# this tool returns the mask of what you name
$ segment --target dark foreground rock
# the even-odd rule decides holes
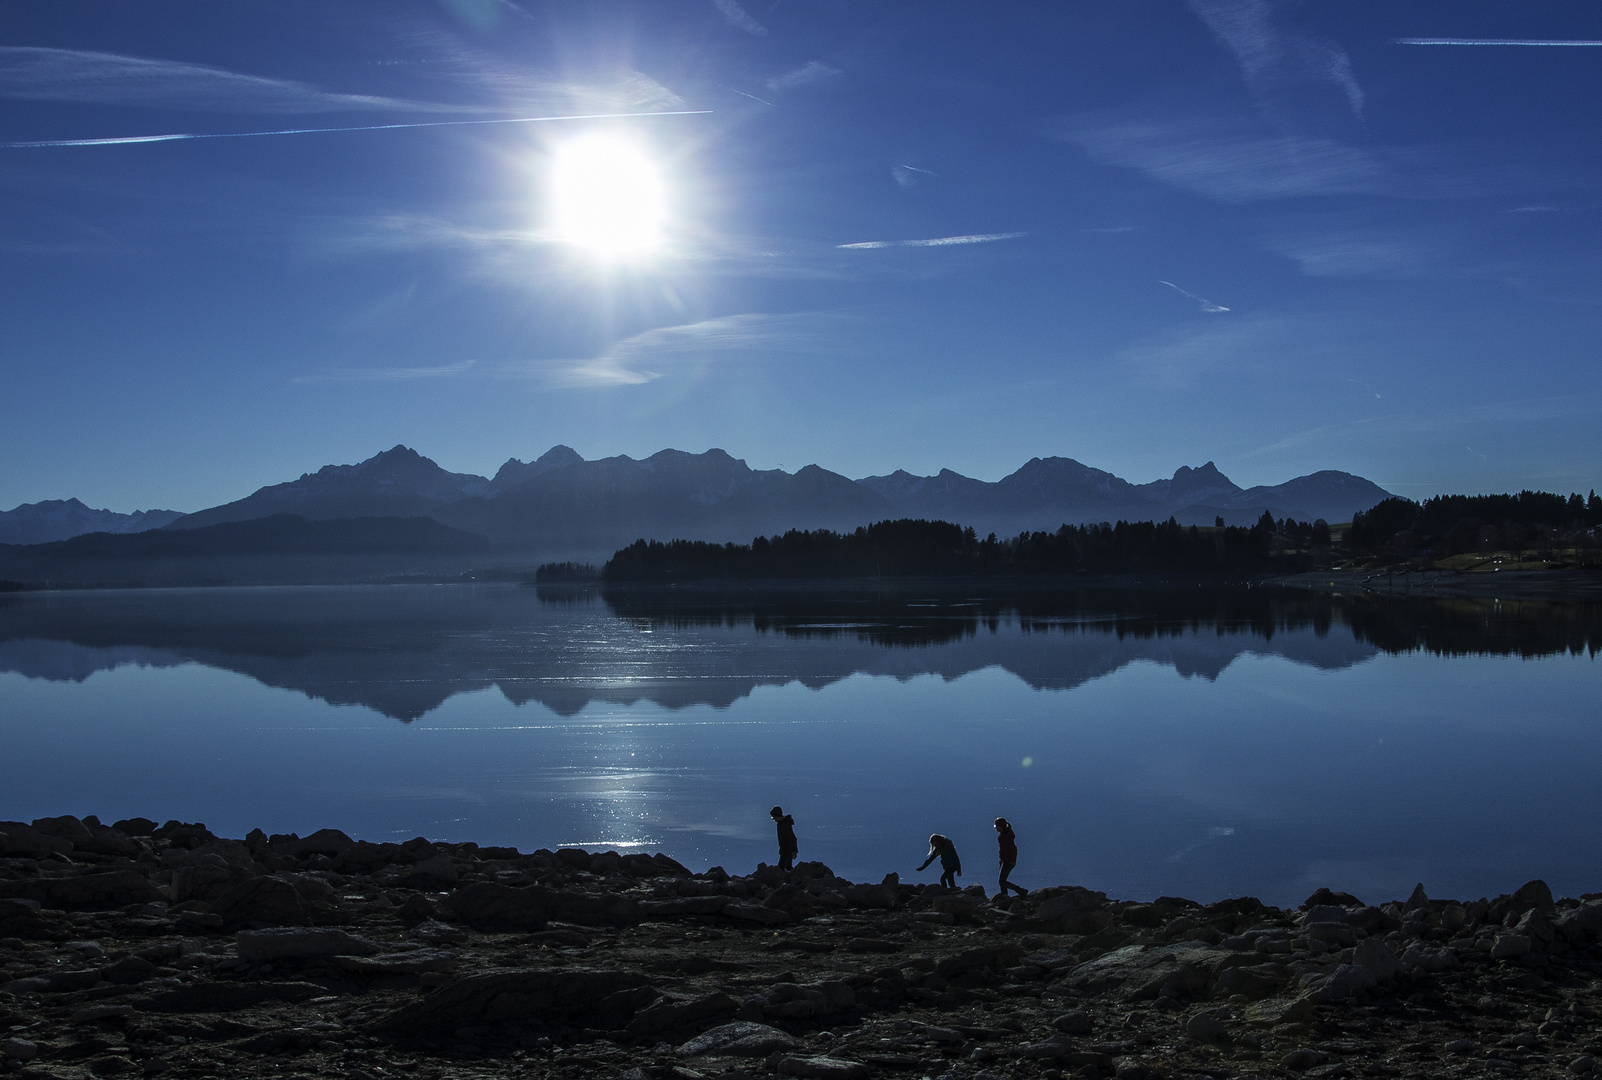
[[[1424,892],[1377,906],[1325,887],[1293,911],[1242,898],[1203,905],[1174,897],[1136,904],[1077,887],[1044,888],[1012,902],[898,882],[849,883],[817,863],[732,877],[718,868],[696,875],[664,855],[539,851],[440,843],[368,844],[327,829],[309,836],[218,838],[199,824],[60,818],[0,825],[0,1058],[7,1076],[27,1077],[285,1078],[617,1077],[632,1080],[775,1077],[1145,1080],[1191,1077],[1602,1077],[1602,895],[1559,900],[1538,880],[1496,899],[1442,900]]]

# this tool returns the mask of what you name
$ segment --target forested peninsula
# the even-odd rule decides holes
[[[1382,568],[1397,570],[1553,569],[1602,566],[1602,499],[1524,491],[1516,495],[1437,497],[1421,503],[1390,497],[1345,525],[1277,519],[1265,512],[1253,526],[1182,526],[1175,520],[1069,525],[1002,538],[949,522],[914,519],[882,521],[847,532],[795,530],[743,544],[682,540],[640,540],[616,552],[599,571],[577,564],[549,564],[539,569],[542,583],[597,578],[609,583],[708,580],[868,579],[910,577],[1017,577],[1159,573],[1243,577]]]

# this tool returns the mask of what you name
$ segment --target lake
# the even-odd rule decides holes
[[[666,851],[697,870],[717,863],[736,873],[775,858],[770,805],[795,814],[803,859],[819,859],[851,879],[936,880],[939,867],[914,875],[933,830],[952,835],[964,860],[964,883],[995,884],[994,816],[1014,822],[1022,854],[1013,879],[1027,886],[1075,882],[1123,898],[1252,896],[1294,904],[1323,884],[1378,902],[1405,896],[1419,880],[1433,896],[1493,896],[1541,876],[1561,895],[1602,890],[1601,689],[1602,610],[1595,607],[1193,588],[991,595],[667,590],[556,590],[496,585],[18,593],[0,601],[0,819],[67,814],[202,821],[222,835],[338,828],[371,841],[426,837],[520,846]]]

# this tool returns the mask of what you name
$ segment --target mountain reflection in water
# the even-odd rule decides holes
[[[728,706],[762,686],[799,682],[815,690],[858,673],[904,679],[931,673],[950,680],[984,668],[1001,667],[1034,689],[1068,690],[1142,660],[1164,665],[1187,677],[1214,679],[1242,654],[1271,655],[1325,670],[1348,668],[1384,651],[1539,656],[1595,652],[1602,637],[1602,606],[1339,595],[1242,588],[1110,589],[970,595],[908,591],[839,591],[523,588],[515,586],[398,586],[392,587],[216,589],[26,594],[0,600],[0,670],[39,679],[79,681],[119,666],[202,664],[335,704],[366,706],[394,719],[414,721],[458,694],[495,687],[515,704],[538,702],[562,717],[575,715],[591,703]]]

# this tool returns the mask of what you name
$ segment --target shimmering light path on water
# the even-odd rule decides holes
[[[1346,626],[1285,628],[1267,636],[1234,626],[1177,627],[1155,637],[1075,627],[1028,633],[1010,616],[948,640],[887,646],[847,635],[785,635],[733,620],[715,625],[621,618],[605,605],[538,605],[527,591],[446,593],[453,612],[499,605],[496,625],[446,619],[426,642],[350,634],[329,642],[213,640],[193,647],[126,631],[128,613],[148,604],[151,620],[173,605],[146,593],[112,616],[84,597],[65,616],[0,610],[0,817],[26,819],[56,813],[181,817],[229,834],[336,827],[371,840],[426,836],[533,847],[568,845],[666,850],[689,864],[744,869],[773,856],[767,808],[778,802],[796,814],[803,852],[856,879],[913,873],[932,830],[955,837],[971,881],[994,882],[993,816],[1013,820],[1024,852],[1015,878],[1026,884],[1078,882],[1125,897],[1257,895],[1272,902],[1298,901],[1323,883],[1378,901],[1405,894],[1420,879],[1434,895],[1494,895],[1541,875],[1561,894],[1602,890],[1597,699],[1602,670],[1588,653],[1536,657],[1385,652],[1357,640]],[[437,701],[408,723],[391,717],[411,699]],[[372,668],[374,654],[407,660],[395,670]],[[99,612],[94,631],[66,633]],[[228,606],[221,593],[190,601]],[[337,609],[363,602],[347,590]]]

